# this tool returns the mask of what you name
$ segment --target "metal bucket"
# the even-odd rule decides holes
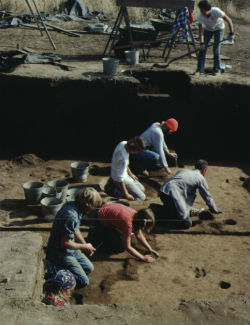
[[[102,59],[103,65],[103,73],[106,75],[111,76],[115,76],[117,73],[117,69],[119,62],[119,60],[112,58],[104,58]]]
[[[54,181],[49,181],[48,184],[50,187],[54,187],[59,192],[60,189],[61,191],[61,195],[60,199],[63,201],[66,197],[68,188],[68,182],[64,180],[52,180]]]
[[[77,182],[86,182],[88,177],[89,168],[89,164],[86,162],[73,162],[71,165],[72,176],[74,181]]]
[[[57,213],[61,208],[63,204],[62,200],[55,198],[46,197],[41,200],[41,203],[42,213],[45,218],[45,219],[50,221],[54,219]]]
[[[82,187],[74,187],[69,189],[68,188],[66,200],[69,201],[74,201],[76,196],[82,189]]]
[[[42,198],[49,197],[53,198],[54,197],[60,199],[62,195],[62,190],[58,188],[58,189],[55,187],[46,186],[48,187],[44,187],[42,193]]]
[[[125,54],[125,58],[127,63],[131,65],[135,65],[139,63],[139,50],[129,50],[124,52]]]
[[[25,183],[24,182],[23,187],[26,201],[31,204],[35,204],[40,202],[42,196],[42,192],[44,187],[44,184],[41,182],[29,181]]]

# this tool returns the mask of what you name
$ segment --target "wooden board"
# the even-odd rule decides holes
[[[194,8],[195,1],[193,0],[117,0],[117,5],[120,6],[134,7],[153,8],[163,8],[174,9],[178,9],[182,8],[186,6],[191,10],[195,9]]]

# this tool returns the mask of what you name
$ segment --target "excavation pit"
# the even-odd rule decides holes
[[[84,321],[95,324],[101,319],[120,323],[132,315],[138,319],[131,318],[129,323],[166,323],[166,319],[182,324],[188,320],[171,316],[171,312],[161,316],[169,310],[168,304],[175,304],[174,309],[189,317],[189,323],[197,322],[197,310],[200,316],[207,306],[192,301],[222,301],[231,318],[236,316],[229,311],[231,307],[239,310],[238,317],[244,316],[245,301],[249,296],[249,196],[239,177],[249,178],[249,171],[247,166],[249,142],[248,132],[249,111],[246,105],[249,100],[249,76],[242,70],[238,76],[239,66],[235,64],[235,71],[223,74],[219,80],[209,75],[199,79],[191,75],[195,68],[195,61],[191,58],[165,69],[152,69],[152,65],[157,58],[131,69],[121,63],[118,68],[118,74],[113,78],[103,78],[101,58],[86,47],[86,42],[82,42],[80,47],[67,54],[60,49],[64,64],[75,67],[69,72],[57,66],[21,65],[11,73],[0,75],[1,100],[9,104],[2,107],[2,120],[11,121],[11,126],[4,122],[0,130],[1,154],[3,161],[3,172],[0,176],[4,205],[1,201],[1,228],[19,232],[25,229],[42,233],[44,239],[48,238],[51,224],[32,211],[26,211],[21,186],[15,186],[29,180],[41,180],[45,183],[52,180],[70,178],[70,163],[77,160],[87,161],[101,167],[90,176],[87,184],[95,185],[106,201],[117,200],[103,192],[103,183],[98,182],[109,177],[109,164],[114,147],[120,141],[138,135],[153,122],[160,121],[172,116],[179,120],[180,128],[178,133],[167,139],[167,144],[179,154],[181,164],[172,168],[173,174],[183,166],[191,168],[195,159],[204,158],[209,161],[210,166],[207,178],[209,186],[218,206],[226,214],[208,218],[202,218],[189,230],[173,231],[158,228],[149,238],[150,244],[159,250],[161,257],[153,264],[141,264],[126,253],[110,256],[98,251],[93,260],[95,271],[90,276],[90,286],[75,293],[73,304],[86,304],[59,311],[42,306],[40,296],[34,295],[35,310],[27,301],[21,307],[12,299],[8,310],[6,305],[3,310],[5,320],[16,311],[16,318],[39,314],[45,323],[72,321],[78,323]],[[148,197],[144,203],[129,202],[130,206],[137,209],[160,203],[156,193],[167,175],[153,173],[148,180],[142,178]],[[30,151],[47,160],[39,166],[33,165],[26,169],[9,164],[6,160]],[[13,30],[9,29],[5,35],[3,44],[8,48],[19,37],[30,38],[27,46],[32,47],[37,35],[32,32],[25,34],[23,30],[15,30],[15,39],[12,34]],[[220,290],[221,279],[231,284],[230,290]],[[203,323],[218,312],[204,311]],[[198,195],[195,208],[203,207],[204,203]],[[237,223],[233,225],[223,223],[226,218],[233,218]],[[42,47],[50,52],[46,39],[41,39]],[[89,43],[99,42],[99,36],[91,36]],[[73,40],[61,40],[61,44],[72,46]],[[89,228],[83,225],[80,229],[86,237]],[[40,285],[44,280],[41,274],[36,275]],[[99,45],[104,48],[105,42],[102,38]],[[236,132],[232,132],[232,125],[237,125]],[[38,41],[35,46],[38,51],[41,46]],[[17,245],[12,248],[18,251]],[[140,250],[144,250],[132,242]]]

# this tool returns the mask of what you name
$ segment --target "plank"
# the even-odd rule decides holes
[[[174,9],[178,9],[182,8],[186,6],[191,10],[194,10],[194,6],[195,2],[194,0],[117,0],[117,6],[122,6],[132,7],[153,8],[163,8]]]

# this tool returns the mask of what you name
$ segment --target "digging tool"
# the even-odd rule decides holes
[[[191,55],[197,53],[197,50],[194,50],[190,52],[175,58],[174,58],[171,60],[166,64],[162,65],[157,63],[158,64],[153,64],[151,68],[152,69],[156,67],[157,68],[167,68],[169,67],[172,62],[173,64],[173,62],[186,57]],[[223,43],[225,41],[229,40],[229,38],[226,38],[221,41],[218,43]],[[212,44],[208,44],[207,48],[212,46],[214,44],[210,43]]]

